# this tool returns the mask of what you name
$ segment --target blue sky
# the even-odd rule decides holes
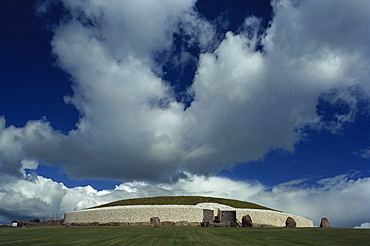
[[[62,1],[2,1],[0,7],[0,55],[0,76],[2,88],[0,92],[0,180],[0,223],[8,224],[11,220],[45,217],[120,199],[162,195],[208,195],[249,201],[311,218],[317,226],[321,217],[328,217],[334,227],[368,226],[370,215],[368,210],[370,193],[369,62],[368,1],[324,1],[251,1],[116,1],[110,5],[97,1]],[[350,218],[343,219],[342,214],[355,207]],[[15,212],[14,205],[23,204]]]

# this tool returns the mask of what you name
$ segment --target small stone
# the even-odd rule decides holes
[[[200,227],[201,225],[201,223],[199,222],[191,222],[190,221],[189,226],[196,227]]]
[[[296,227],[296,223],[294,219],[290,217],[288,217],[286,221],[286,227]]]
[[[321,220],[320,227],[329,228],[330,228],[330,224],[327,218],[322,218]]]
[[[189,222],[187,221],[179,221],[175,223],[175,226],[190,226]]]
[[[150,220],[150,226],[153,227],[157,227],[161,226],[161,223],[159,217],[151,217]]]
[[[175,224],[175,222],[171,221],[163,221],[162,224],[162,226],[174,226]]]
[[[130,221],[129,226],[142,226],[142,222],[131,222]]]

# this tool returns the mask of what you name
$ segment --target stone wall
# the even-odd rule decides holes
[[[203,209],[203,222],[213,222],[215,218],[214,211],[215,210],[207,209]]]
[[[210,203],[201,203],[203,204],[191,205],[144,205],[122,206],[106,207],[102,208],[88,209],[73,212],[65,214],[65,224],[80,223],[103,223],[116,222],[120,223],[124,222],[128,223],[141,222],[149,222],[151,217],[159,217],[161,221],[177,221],[202,222],[204,214],[204,209],[217,210],[217,209],[231,211],[236,211],[236,218],[241,222],[243,216],[249,214],[251,217],[254,224],[278,226],[284,228],[287,217],[292,217],[297,223],[297,227],[312,227],[314,223],[310,220],[299,216],[269,210],[251,209],[240,209],[234,208],[220,204]]]
[[[235,210],[233,211],[221,211],[221,215],[220,218],[221,222],[236,222],[237,218],[236,220],[236,212]]]
[[[187,205],[136,205],[134,206],[118,206],[103,208],[89,209],[77,211],[66,214],[64,223],[88,223],[97,222],[101,223],[118,222],[126,222],[130,223],[135,222],[145,222],[149,221],[151,217],[159,217],[161,221],[178,221],[201,222],[203,218],[203,209],[199,207]]]
[[[236,211],[237,219],[241,222],[243,216],[249,214],[253,222],[253,224],[266,225],[272,225],[278,227],[285,227],[285,223],[287,218],[289,217],[293,218],[296,222],[296,226],[299,227],[314,227],[313,222],[309,219],[299,216],[286,213],[268,210],[252,209],[236,209]]]

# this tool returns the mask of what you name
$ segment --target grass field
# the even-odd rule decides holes
[[[138,198],[121,200],[109,203],[94,207],[93,208],[107,207],[112,206],[138,205],[195,205],[199,203],[205,203],[203,202],[211,203],[215,203],[224,204],[236,208],[262,209],[269,210],[274,210],[254,203],[230,199],[210,197],[196,196],[159,196],[161,197]]]
[[[69,228],[54,226],[56,227],[0,228],[0,245],[107,245],[212,245],[262,245],[266,246],[271,245],[340,245],[370,245],[370,230],[362,229],[317,228],[213,228],[191,227],[153,227],[145,226],[137,227],[115,226],[103,226],[73,227]]]

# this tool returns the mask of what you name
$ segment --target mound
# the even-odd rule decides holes
[[[111,207],[116,206],[139,205],[195,205],[201,203],[215,203],[222,204],[236,208],[260,209],[267,210],[274,210],[269,208],[253,203],[230,199],[210,197],[196,196],[161,196],[159,197],[139,198],[133,199],[129,199],[121,200],[105,204],[90,208],[90,209],[94,208]]]
[[[93,225],[102,224],[133,225],[145,225],[149,223],[150,218],[157,217],[169,224],[177,224],[174,222],[183,222],[180,224],[199,226],[205,221],[212,222],[218,220],[224,221],[229,217],[234,221],[241,221],[244,215],[248,215],[252,218],[254,225],[265,225],[283,227],[288,217],[295,219],[297,227],[313,227],[312,221],[306,218],[273,210],[256,204],[236,200],[219,198],[194,196],[167,196],[165,197],[157,197],[122,200],[83,210],[67,213],[64,222],[66,224],[89,224]]]

